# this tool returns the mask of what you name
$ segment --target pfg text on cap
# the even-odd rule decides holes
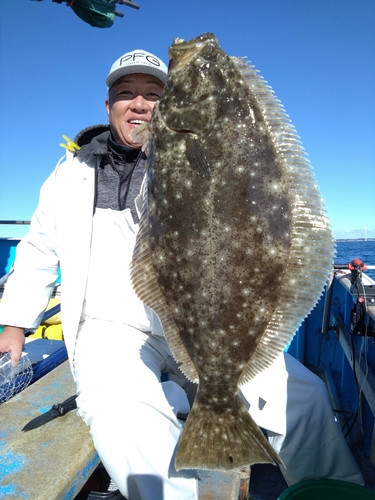
[[[168,71],[167,67],[162,60],[153,54],[141,49],[137,49],[126,53],[114,62],[106,79],[106,83],[108,88],[112,86],[116,80],[127,74],[142,73],[152,75],[159,79],[165,84],[167,80],[167,75]]]

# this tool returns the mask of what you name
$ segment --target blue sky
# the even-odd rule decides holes
[[[105,78],[113,61],[129,50],[140,48],[153,52],[168,62],[167,49],[176,37],[189,39],[208,31],[215,33],[223,49],[232,56],[247,56],[272,87],[284,106],[299,134],[315,172],[316,178],[325,201],[334,232],[340,237],[358,229],[361,237],[366,226],[368,236],[375,236],[375,1],[369,0],[137,0],[140,10],[118,5],[125,18],[116,18],[114,25],[107,29],[93,28],[83,22],[64,4],[56,4],[51,1],[1,0],[0,8],[0,219],[29,220],[36,206],[40,187],[65,151],[59,146],[63,134],[73,138],[84,127],[106,121],[104,102],[106,94]],[[0,236],[23,236],[25,228],[0,225]]]

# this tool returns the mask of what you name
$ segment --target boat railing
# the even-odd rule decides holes
[[[298,331],[288,351],[324,380],[330,397],[333,410],[340,424],[344,435],[359,461],[368,461],[371,466],[375,465],[375,298],[375,281],[364,272],[360,274],[360,281],[356,282],[350,269],[347,264],[342,266],[336,265],[333,269],[324,294],[316,307],[305,320]],[[375,266],[367,266],[367,269],[375,269]]]

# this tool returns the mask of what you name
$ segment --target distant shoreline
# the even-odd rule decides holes
[[[338,238],[334,240],[337,242],[341,242],[362,241],[375,241],[375,238],[366,238],[368,239],[362,238],[354,238],[346,239]]]

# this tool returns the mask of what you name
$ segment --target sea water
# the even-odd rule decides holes
[[[334,261],[337,264],[349,264],[353,258],[357,258],[361,259],[365,264],[370,266],[375,266],[375,240],[366,241],[362,240],[350,240],[346,241],[340,241],[336,242],[336,255]],[[365,271],[368,276],[375,280],[375,269]]]

